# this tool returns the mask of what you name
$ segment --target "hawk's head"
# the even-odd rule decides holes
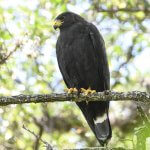
[[[84,19],[78,15],[72,12],[65,12],[57,16],[54,22],[54,26],[53,24],[54,29],[61,28],[59,29],[63,29],[72,25],[77,22],[82,21],[84,21]]]

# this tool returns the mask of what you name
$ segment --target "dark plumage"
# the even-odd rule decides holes
[[[64,12],[58,16],[55,20],[54,28],[60,28],[60,34],[57,41],[56,47],[56,51],[58,63],[61,72],[64,80],[68,88],[77,88],[79,91],[81,87],[82,88],[88,89],[89,87],[93,90],[99,91],[110,90],[110,77],[107,59],[106,54],[104,41],[102,37],[97,29],[93,24],[86,21],[83,18],[76,14],[71,12]],[[112,131],[111,133],[111,128],[108,116],[109,102],[78,102],[77,104],[81,110],[85,117],[90,127],[98,140],[102,145],[108,141],[111,137]]]

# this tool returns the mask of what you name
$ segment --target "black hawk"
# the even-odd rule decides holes
[[[61,72],[63,77],[64,81],[68,88],[75,88],[80,91],[81,88],[94,90],[97,92],[99,92],[110,89],[110,77],[104,41],[101,35],[98,30],[93,24],[88,22],[80,16],[72,12],[65,12],[56,17],[54,24],[55,29],[60,28],[60,34],[57,41],[56,47],[56,51],[58,63]],[[109,106],[109,102],[104,102],[97,101],[93,102],[78,102],[76,103],[81,110],[86,120],[96,137],[100,144],[103,145],[110,139],[112,134],[108,113]]]

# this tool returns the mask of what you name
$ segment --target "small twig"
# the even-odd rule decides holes
[[[150,126],[150,120],[146,113],[143,111],[142,107],[138,105],[137,108],[138,111],[142,120],[143,120],[144,124],[147,124],[147,122]]]
[[[39,123],[35,117],[33,117],[34,123],[39,127],[39,131],[38,136],[40,138],[37,138],[34,145],[35,145],[34,150],[38,150],[39,148],[39,142],[42,136],[43,132],[43,127],[40,122]]]
[[[21,43],[16,43],[15,47],[12,51],[8,52],[10,53],[8,54],[1,59],[0,61],[0,65],[4,64],[9,57],[21,46]]]
[[[100,12],[106,12],[110,13],[123,12],[129,12],[134,13],[142,11],[142,12],[146,12],[146,13],[150,12],[150,9],[142,8],[118,8],[114,9],[116,8],[109,9],[97,8],[97,11]]]
[[[44,143],[44,144],[46,148],[46,150],[53,150],[53,147],[47,142],[42,139],[32,131],[28,129],[23,125],[23,129],[24,129],[33,135],[43,143]]]
[[[1,60],[0,61],[0,65],[4,64],[9,57],[23,44],[21,42],[17,42],[15,45],[14,49],[7,54],[8,55],[3,56]],[[5,18],[2,14],[3,23],[5,27],[5,29],[9,34],[12,38],[13,36],[12,34],[7,27],[5,19]],[[2,44],[5,45],[5,43]],[[7,49],[7,48],[6,47],[6,49]]]
[[[70,149],[63,149],[66,150],[134,150],[132,149],[126,149],[121,147],[115,148],[99,147],[87,147],[85,148],[78,149],[74,149],[68,148]]]
[[[74,149],[68,148],[70,149],[63,149],[66,150],[110,150],[112,149],[108,149],[105,147],[87,147],[85,148],[78,149]]]
[[[0,65],[4,64],[9,57],[17,50],[18,46],[17,45],[13,51],[12,51],[6,56],[2,59],[0,61]]]

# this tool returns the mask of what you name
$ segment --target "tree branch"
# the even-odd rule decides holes
[[[18,40],[18,44],[17,42],[13,50],[11,51],[7,54],[1,54],[0,52],[1,57],[0,60],[0,65],[3,65],[14,52],[18,50],[17,49],[21,47],[21,44]]]
[[[110,13],[123,12],[129,12],[133,13],[143,11],[141,12],[149,13],[150,11],[150,9],[146,8],[118,8],[114,9],[116,8],[108,9],[98,8],[98,12],[106,12]]]
[[[102,147],[88,147],[86,148],[74,149],[68,148],[70,149],[63,149],[66,150],[134,150],[132,149],[128,149],[120,147],[116,148],[112,148]]]
[[[36,139],[39,139],[43,144],[44,142],[44,144],[46,148],[46,150],[53,150],[53,147],[48,143],[42,139],[41,138],[41,137],[37,135],[32,131],[28,129],[23,125],[23,129],[24,129],[36,137]]]
[[[0,106],[8,105],[13,104],[33,103],[53,102],[74,101],[72,102],[90,101],[120,101],[129,100],[140,101],[146,103],[150,103],[150,94],[145,92],[136,91],[126,92],[120,92],[108,91],[109,90],[102,92],[98,92],[91,94],[86,95],[83,93],[81,93],[78,97],[78,93],[77,92],[72,94],[63,93],[59,94],[55,93],[50,94],[46,94],[24,95],[23,94],[15,96],[0,96]]]

